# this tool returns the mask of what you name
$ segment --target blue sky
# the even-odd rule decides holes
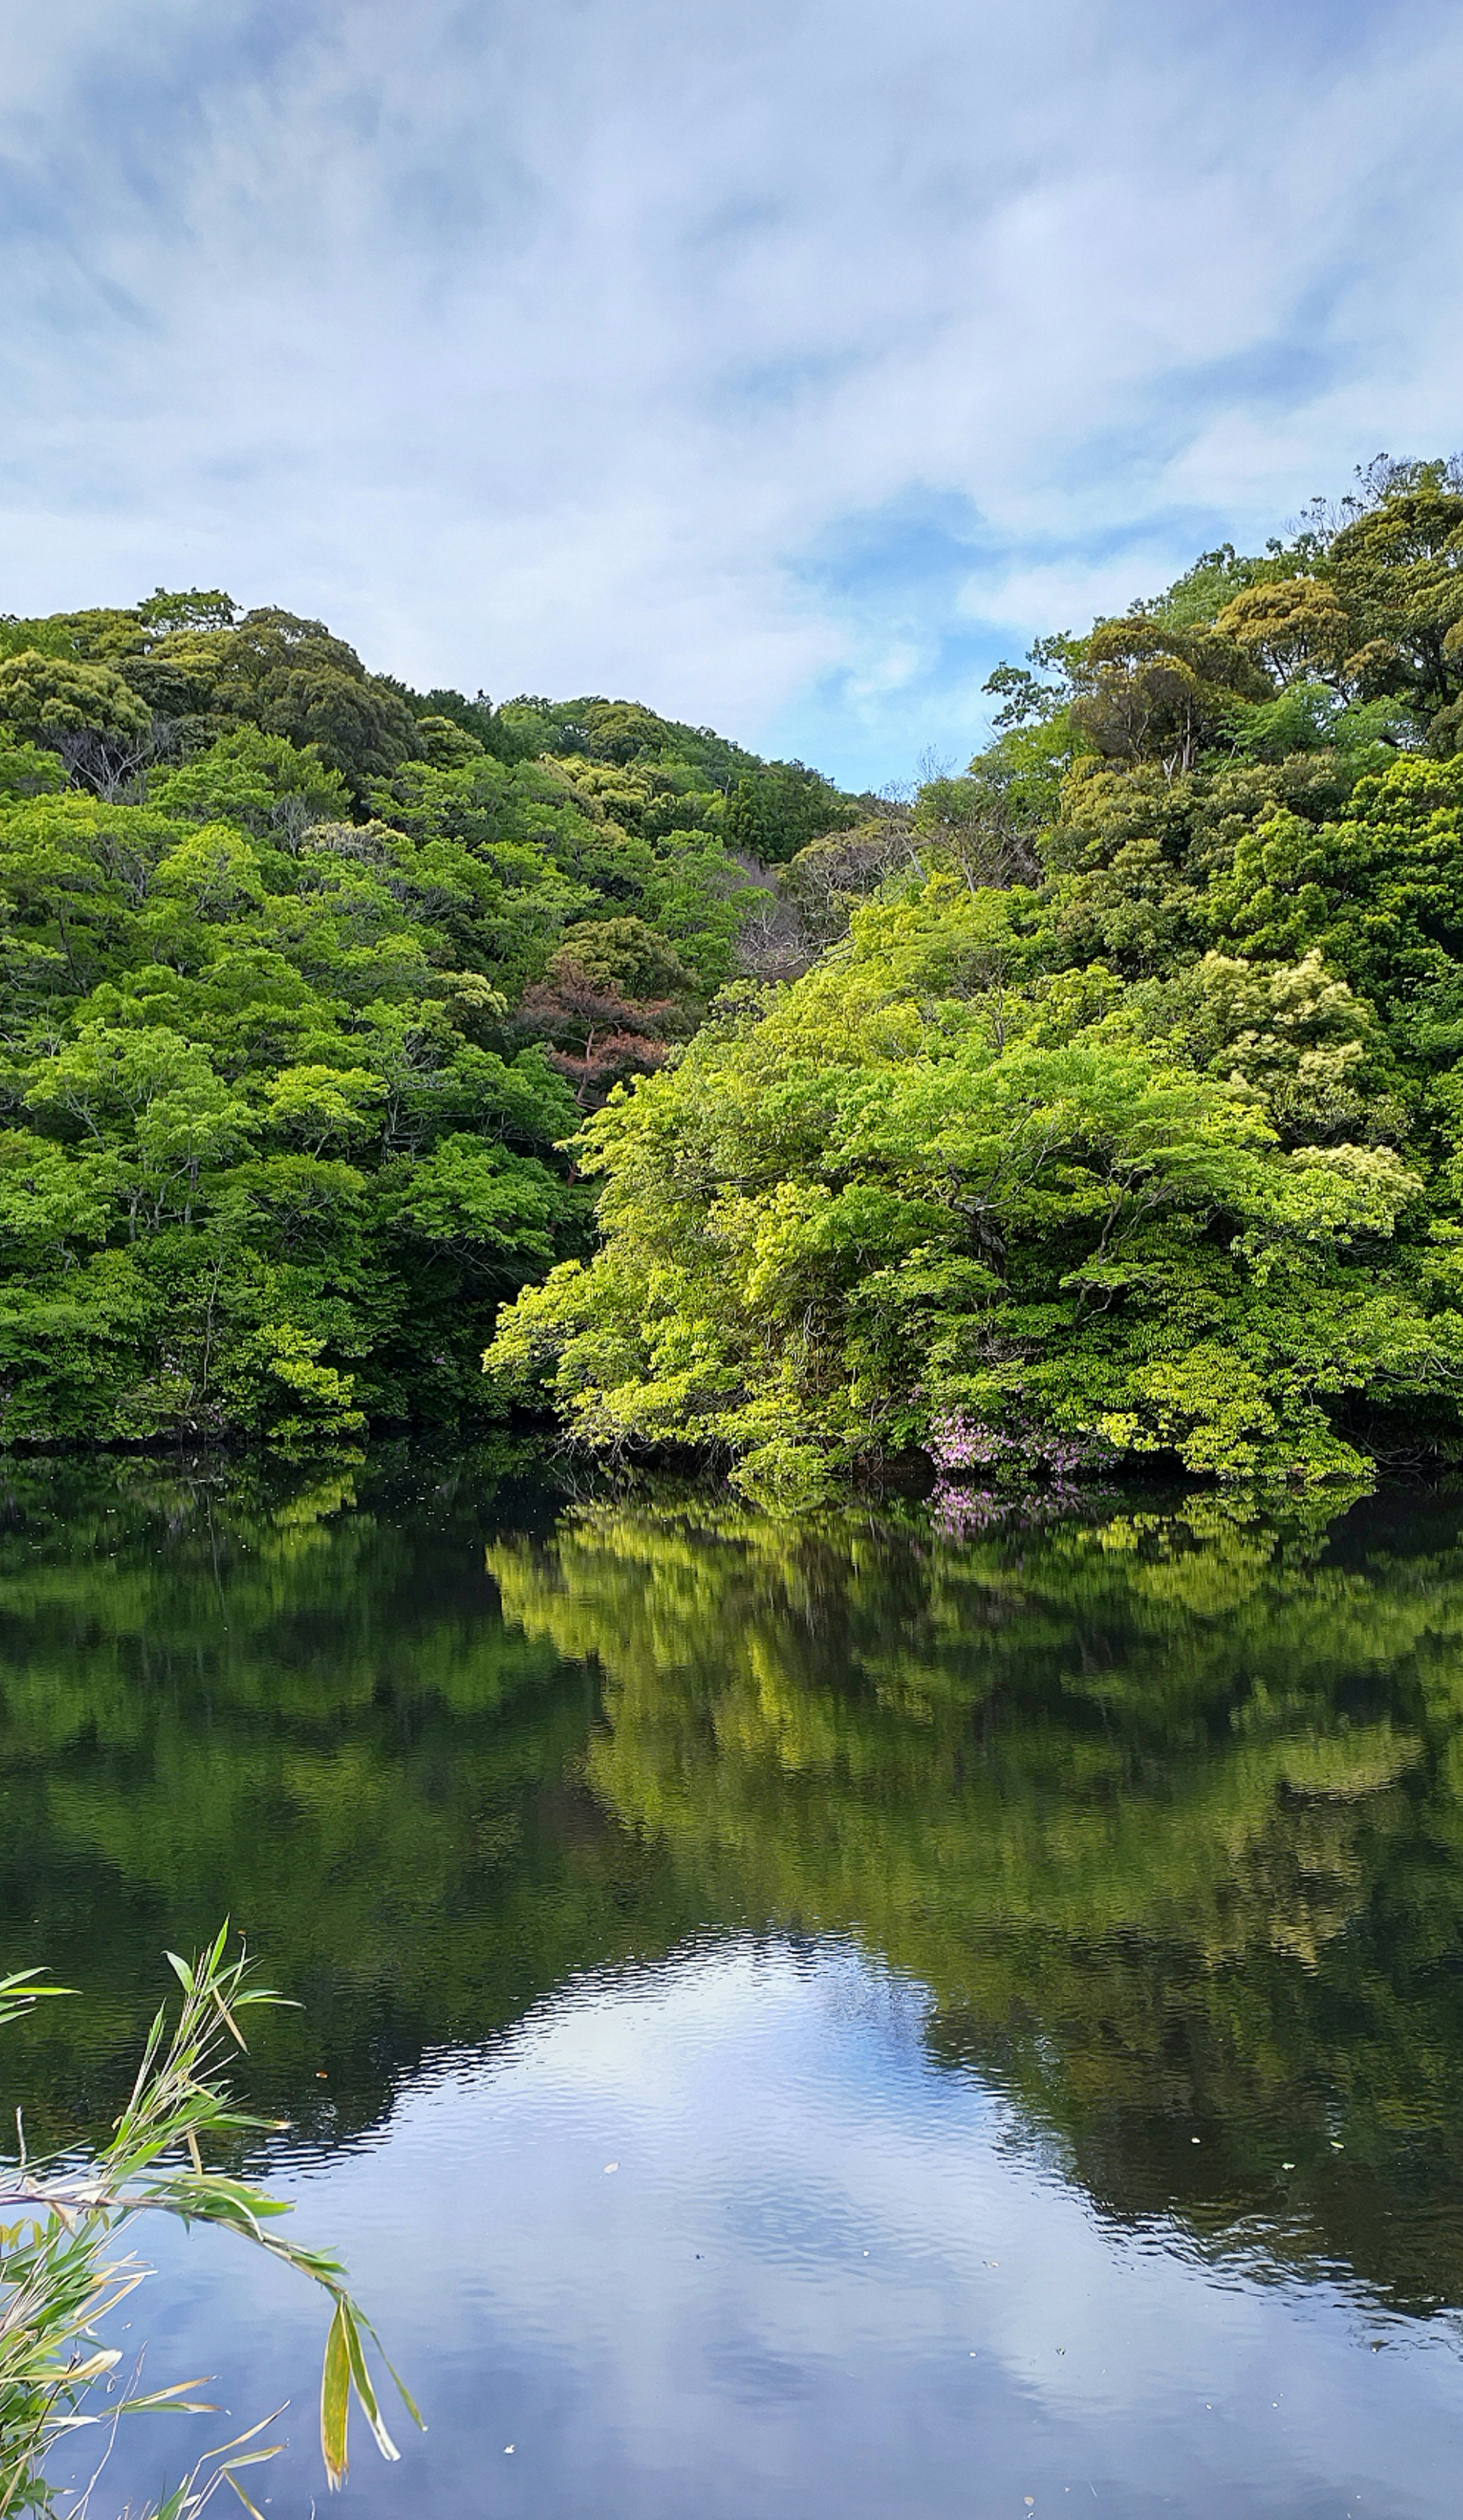
[[[1376,452],[1446,452],[1463,442],[1463,16],[1431,0],[1230,0],[1222,8],[1141,0],[55,0],[0,24],[1,608],[24,612],[198,582],[325,616],[381,668],[492,692],[622,693],[875,787],[911,776],[921,755],[962,760],[983,735],[990,664],[1165,582],[1207,543],[1257,542]]]

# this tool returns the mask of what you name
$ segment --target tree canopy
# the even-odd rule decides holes
[[[1379,459],[1336,510],[1321,506],[1262,556],[1209,552],[1166,594],[995,672],[996,739],[965,773],[803,845],[778,884],[785,924],[751,987],[724,993],[693,1039],[613,1094],[581,1133],[580,1168],[598,1183],[598,1250],[564,1260],[506,1312],[487,1362],[500,1389],[545,1396],[580,1440],[604,1454],[681,1445],[712,1450],[752,1497],[802,1507],[856,1469],[920,1453],[951,1477],[1017,1460],[1063,1478],[1083,1462],[1162,1458],[1220,1478],[1353,1478],[1377,1458],[1463,1450],[1463,468]]]
[[[1022,1460],[1061,1478],[1085,1462],[1165,1459],[1218,1477],[1353,1477],[1372,1460],[1463,1450],[1463,468],[1382,460],[1260,555],[1208,551],[1167,592],[996,670],[994,740],[961,776],[935,775],[908,801],[862,796],[628,700],[421,693],[369,669],[325,624],[202,589],[0,626],[0,1442],[247,1433],[289,1445],[421,1419],[459,1423],[529,1400],[599,1452],[707,1449],[756,1498],[801,1505],[851,1474],[920,1456],[945,1477]]]
[[[355,1436],[368,1422],[461,1422],[501,1409],[478,1365],[499,1303],[587,1242],[590,1215],[563,1144],[615,1081],[665,1059],[736,968],[736,937],[767,879],[731,825],[731,804],[750,779],[797,790],[799,841],[851,809],[827,784],[626,701],[492,701],[376,676],[325,624],[197,589],[121,608],[0,621],[0,1443],[243,1434],[288,1445]]]

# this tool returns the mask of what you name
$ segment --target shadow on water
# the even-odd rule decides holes
[[[707,1931],[843,1938],[932,1993],[922,2032],[932,2058],[1003,2093],[1015,2132],[1123,2225],[1175,2219],[1194,2244],[1282,2269],[1348,2269],[1403,2311],[1463,2301],[1463,1506],[1419,1492],[1268,1517],[1207,1500],[1123,1502],[1048,1527],[942,1538],[915,1507],[780,1525],[693,1497],[566,1507],[501,1451],[440,1463],[386,1447],[361,1463],[306,1469],[133,1461],[9,1463],[0,1476],[0,1923],[7,1966],[42,1958],[83,1991],[7,2051],[7,2085],[41,2138],[102,2124],[158,1987],[157,1959],[231,1912],[301,2011],[275,2017],[247,2068],[252,2096],[293,2121],[295,2144],[336,2144],[377,2125],[424,2059],[481,2047],[576,1972],[659,1958]]]

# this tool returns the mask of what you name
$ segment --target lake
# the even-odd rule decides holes
[[[43,1962],[79,1992],[5,2041],[0,2105],[22,2104],[32,2145],[93,2135],[114,2112],[174,1950],[233,1918],[296,2009],[266,2018],[237,2087],[288,2126],[251,2158],[296,2204],[297,2238],[336,2246],[429,2422],[389,2468],[356,2436],[346,2510],[543,2520],[1045,2520],[1053,2512],[1403,2519],[1456,2512],[1463,2444],[1463,1499],[1420,1487],[1268,1511],[1153,1491],[1048,1518],[891,1503],[786,1525],[686,1489],[575,1499],[505,1445],[450,1461],[385,1446],[354,1464],[13,1460],[0,1473],[0,1966]],[[206,2372],[237,2424],[280,2407],[284,2457],[256,2475],[272,2520],[326,2505],[314,2418],[324,2319],[310,2291],[217,2233],[148,2233],[158,2274],[127,2307],[152,2384]],[[221,2432],[223,2417],[140,2421],[111,2453],[92,2520],[153,2493]]]

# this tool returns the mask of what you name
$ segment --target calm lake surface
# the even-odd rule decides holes
[[[296,2202],[296,2238],[337,2245],[430,2424],[388,2468],[357,2438],[344,2511],[471,2520],[948,2520],[1077,2512],[1453,2518],[1463,2490],[1463,1501],[1420,1489],[1266,1519],[1150,1494],[1042,1526],[940,1531],[912,1505],[781,1526],[703,1496],[572,1504],[482,1454],[447,1463],[388,1449],[352,1467],[29,1462],[0,1470],[0,1967],[43,1961],[81,1993],[4,2044],[0,2109],[22,2102],[32,2144],[91,2134],[112,2115],[174,1950],[232,1915],[297,2010],[271,2018],[239,2079],[253,2102],[291,2124],[254,2158]],[[314,2412],[324,2319],[313,2296],[217,2234],[161,2234],[134,2317],[152,2384],[206,2372],[240,2424],[287,2401],[288,2454],[258,2476],[272,2520],[325,2506]],[[174,2479],[221,2422],[139,2424],[97,2487],[94,2520]]]

